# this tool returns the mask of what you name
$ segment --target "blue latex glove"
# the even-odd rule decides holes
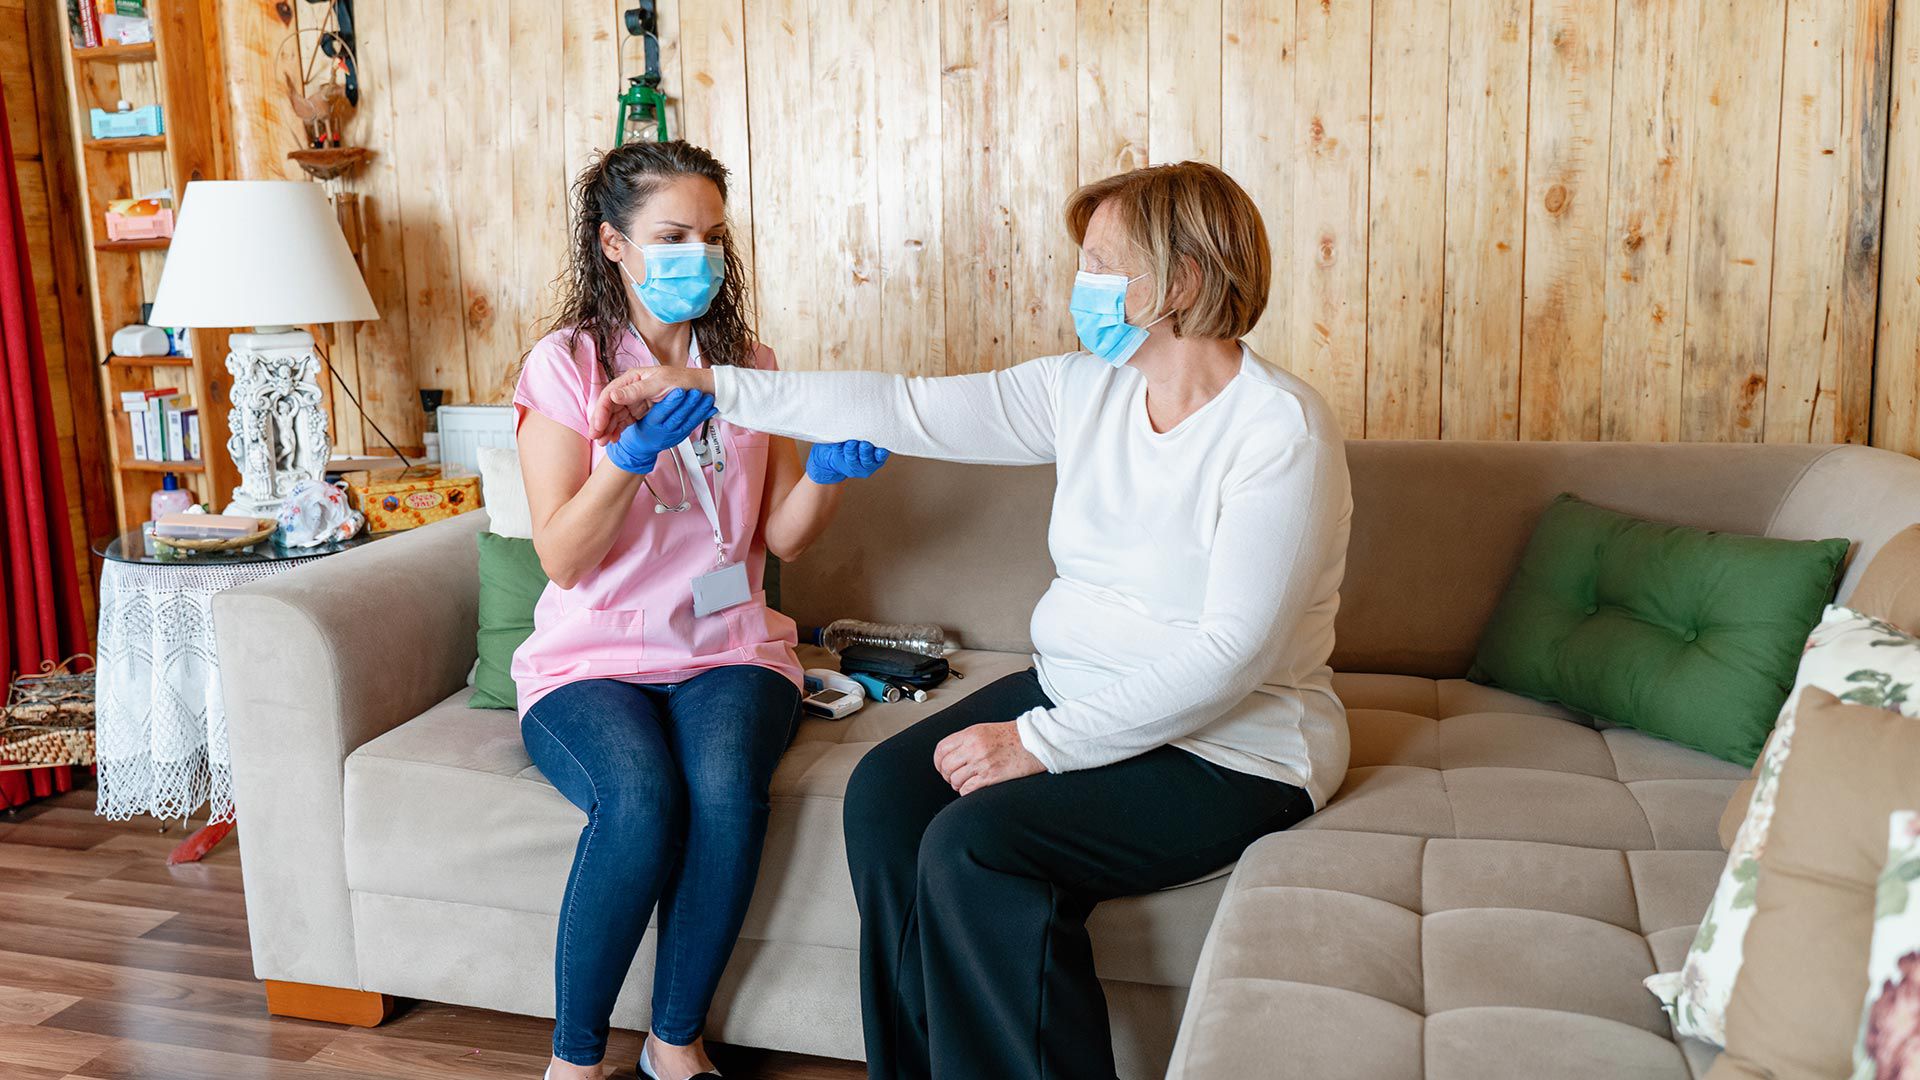
[[[864,441],[850,440],[831,444],[816,444],[811,447],[806,464],[806,475],[817,484],[832,485],[849,478],[867,478],[877,471],[890,458],[890,452]]]
[[[703,392],[675,389],[658,402],[638,421],[624,428],[617,439],[606,447],[607,458],[615,465],[626,472],[643,475],[652,472],[660,453],[684,441],[694,429],[716,413],[713,396]]]

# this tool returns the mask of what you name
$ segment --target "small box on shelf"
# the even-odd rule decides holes
[[[145,136],[159,136],[165,133],[161,109],[158,104],[136,107],[123,100],[117,109],[111,111],[96,107],[89,108],[90,132],[92,138],[97,140]]]
[[[115,241],[169,238],[173,235],[175,219],[171,194],[165,190],[138,197],[115,200],[109,203],[104,215],[105,231],[109,239]]]

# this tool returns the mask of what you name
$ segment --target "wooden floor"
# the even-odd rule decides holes
[[[360,1029],[266,1016],[262,986],[252,977],[237,842],[231,838],[200,864],[169,868],[164,857],[185,834],[177,827],[161,835],[150,818],[115,824],[93,816],[94,793],[89,787],[0,816],[0,1080],[236,1080],[258,1078],[361,1080],[540,1077],[547,1058],[551,1021],[431,1003],[410,1003],[379,1029]],[[712,1054],[727,1077],[779,1080],[852,1080],[865,1074],[857,1063],[716,1046]],[[621,1077],[632,1079],[641,1034],[616,1030],[608,1054]]]

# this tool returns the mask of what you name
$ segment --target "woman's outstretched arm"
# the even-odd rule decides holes
[[[906,455],[983,464],[1038,464],[1053,461],[1059,369],[1067,357],[1047,357],[1001,371],[937,378],[912,378],[873,372],[784,372],[729,366],[710,369],[651,367],[628,372],[609,385],[596,401],[590,419],[596,437],[609,438],[670,390],[681,387],[711,390],[721,415],[736,424],[773,434],[821,442],[861,439]]]

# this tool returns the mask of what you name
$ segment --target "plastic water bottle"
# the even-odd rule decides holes
[[[935,657],[945,656],[947,644],[944,629],[930,624],[884,624],[852,619],[840,619],[813,631],[813,642],[838,655],[847,645],[862,644],[888,647]]]

